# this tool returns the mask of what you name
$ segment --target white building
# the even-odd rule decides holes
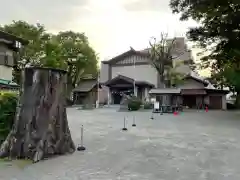
[[[149,99],[151,93],[155,94],[158,93],[177,93],[177,91],[169,89],[164,89],[158,90],[155,88],[159,87],[159,76],[155,68],[153,67],[149,58],[150,58],[146,50],[141,51],[137,51],[131,48],[130,50],[113,58],[108,61],[103,61],[101,65],[100,78],[100,82],[105,85],[104,91],[108,93],[106,94],[102,93],[101,101],[102,100],[107,98],[110,104],[119,104],[122,98],[122,93],[129,94],[134,94],[138,97],[143,100]],[[191,70],[190,65],[192,61],[192,57],[191,52],[187,48],[184,38],[176,38],[175,45],[172,53],[173,61],[173,67],[176,62],[181,61],[185,62],[177,68],[177,71],[185,74],[185,78],[184,83],[178,86],[179,92],[178,92],[181,97],[183,105],[185,105],[193,108],[199,105],[208,104],[213,108],[218,109],[226,109],[226,91],[217,90],[208,88],[209,83],[205,81],[201,78],[196,76]]]

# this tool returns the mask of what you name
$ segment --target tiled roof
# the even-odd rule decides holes
[[[10,41],[18,41],[22,43],[23,45],[27,45],[28,43],[28,41],[26,40],[11,34],[7,33],[3,31],[0,31],[0,39],[4,39]]]
[[[134,83],[134,79],[130,78],[126,76],[120,75],[119,75],[114,78],[106,82],[105,85],[107,85],[107,86],[111,84],[117,80],[118,80],[120,79],[125,81],[131,84],[132,84]],[[146,86],[154,87],[154,85],[146,81],[139,81],[135,80],[135,83],[136,85],[143,86],[145,85]]]
[[[14,86],[18,86],[18,84],[16,84],[16,83],[9,80],[0,79],[0,84],[5,85]]]
[[[73,92],[88,92],[92,90],[97,84],[97,81],[95,80],[83,80],[77,87],[73,89]]]
[[[185,78],[191,78],[197,81],[202,83],[206,86],[210,85],[209,84],[209,82],[207,82],[204,78],[199,76],[194,72],[189,72],[191,73],[187,74]]]

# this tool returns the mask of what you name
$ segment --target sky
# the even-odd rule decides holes
[[[179,15],[173,15],[169,6],[169,0],[50,0],[52,1],[46,0],[37,1],[31,0],[8,0],[3,2],[2,6],[5,6],[1,11],[0,24],[4,24],[11,23],[12,20],[24,20],[30,23],[40,23],[45,25],[45,26],[50,32],[55,33],[66,30],[71,30],[79,32],[84,32],[88,37],[90,43],[97,53],[98,53],[100,60],[106,60],[130,49],[130,46],[137,50],[146,48],[151,37],[159,38],[161,32],[168,33],[169,37],[180,36],[184,36],[188,28],[197,26],[197,23],[193,21],[181,22],[179,19]]]

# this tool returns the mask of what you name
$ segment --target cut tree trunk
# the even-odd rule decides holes
[[[23,76],[22,92],[21,93],[14,124],[12,129],[8,136],[0,148],[0,157],[2,158],[6,157],[13,158],[25,158],[30,159],[36,162],[54,155],[58,155],[68,153],[72,153],[75,151],[75,147],[68,125],[66,110],[66,100],[65,96],[66,88],[66,71],[47,68],[34,67],[30,67],[25,69]]]

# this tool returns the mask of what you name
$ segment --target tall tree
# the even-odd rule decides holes
[[[158,74],[158,85],[157,83],[158,88],[165,88],[166,86],[166,79],[165,73],[167,65],[168,66],[172,67],[172,50],[174,45],[175,39],[171,40],[171,42],[169,42],[168,38],[167,40],[168,34],[164,33],[161,33],[161,38],[158,42],[154,37],[149,43],[150,47],[149,52],[151,62],[155,69],[157,70]]]
[[[213,74],[222,80],[228,85],[233,86],[238,95],[238,102],[240,102],[240,86],[236,83],[240,82],[239,80],[233,81],[227,77],[232,77],[233,73],[236,73],[240,71],[240,25],[240,5],[239,0],[223,0],[225,1],[213,0],[171,0],[170,5],[174,13],[181,13],[181,20],[187,20],[190,18],[200,23],[200,27],[191,28],[187,34],[190,40],[197,42],[198,45],[206,51],[210,52],[210,54],[202,59],[202,62],[205,67],[210,67],[214,71]],[[229,72],[229,67],[233,70],[230,74]],[[233,77],[238,78],[237,73]],[[221,68],[224,71],[220,71]]]
[[[172,66],[167,66],[166,69],[166,73],[165,75],[169,81],[167,82],[169,83],[168,86],[171,87],[177,87],[185,82],[184,81],[185,74],[182,73],[178,71],[178,68],[183,65],[183,61],[180,61],[176,63]]]
[[[168,39],[168,34],[166,33],[161,33],[161,37],[159,41],[158,41],[154,38],[149,42],[150,46],[149,53],[151,62],[153,66],[157,71],[159,76],[158,81],[158,88],[172,87],[174,80],[175,82],[180,81],[182,74],[177,72],[177,68],[184,63],[178,63],[174,66],[173,60],[179,57],[185,53],[186,53],[185,49],[183,52],[178,53],[178,55],[173,57],[173,55],[175,48],[176,42],[176,38],[170,39]]]
[[[67,31],[65,32],[61,32],[55,37],[57,41],[58,41],[62,48],[63,56],[67,58],[66,59],[68,66],[68,92],[70,92],[80,81],[82,76],[86,75],[87,74],[91,74],[94,76],[98,75],[97,74],[97,56],[95,52],[91,47],[89,44],[88,39],[85,35],[84,33],[76,33],[72,31]]]
[[[168,88],[176,85],[180,83],[183,78],[182,74],[177,72],[176,69],[178,67],[174,67],[173,59],[174,59],[180,56],[185,52],[178,53],[178,56],[174,57],[173,58],[173,53],[175,49],[176,42],[176,38],[171,39],[173,40],[168,39],[168,34],[166,33],[161,33],[161,38],[158,42],[155,37],[149,42],[150,46],[149,53],[150,59],[153,66],[157,71],[158,73],[158,79],[157,88]],[[162,95],[158,97],[161,104],[170,104],[171,99],[169,95]]]

